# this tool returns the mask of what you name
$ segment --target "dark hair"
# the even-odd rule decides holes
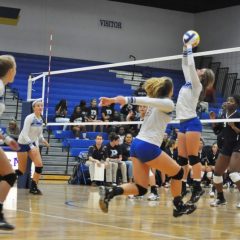
[[[109,135],[109,139],[111,142],[114,141],[118,140],[120,138],[115,132],[111,132]]]
[[[66,99],[61,99],[57,105],[56,108],[57,109],[61,106],[62,107],[66,109],[67,109],[67,103]]]
[[[238,107],[240,106],[240,96],[235,94],[235,95],[230,96],[235,100],[235,101]]]
[[[82,99],[81,101],[80,99],[80,104],[79,105],[81,108],[86,106],[86,101]]]
[[[96,139],[98,137],[104,138],[103,137],[101,134],[97,134],[95,138]]]

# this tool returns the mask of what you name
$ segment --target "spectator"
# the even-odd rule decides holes
[[[133,138],[131,133],[127,133],[125,136],[123,144],[121,145],[122,153],[122,161],[124,161],[126,163],[128,175],[130,182],[133,182],[133,170],[132,161],[130,157],[130,149]]]
[[[134,91],[134,96],[147,96],[147,94],[143,86],[144,84],[144,82],[142,82],[138,85],[140,86]]]
[[[113,163],[113,183],[116,184],[117,180],[117,172],[118,166],[121,170],[122,176],[122,181],[123,183],[127,183],[127,172],[126,163],[122,161],[122,153],[121,148],[119,145],[119,140],[120,140],[119,136],[115,133],[114,132],[109,134],[109,138],[110,142],[106,145],[107,153],[107,158],[106,160],[112,163]]]
[[[90,103],[90,107],[88,109],[87,120],[90,122],[101,122],[101,120],[98,120],[98,112],[97,101],[96,99],[92,99]],[[95,133],[97,125],[93,125],[93,130]],[[100,127],[100,131],[102,132],[103,130],[101,124]]]
[[[118,133],[116,134],[118,134],[120,139],[119,143],[122,144],[124,143],[124,140],[126,136],[125,137],[126,132],[124,126],[120,126],[118,130]]]
[[[111,162],[107,161],[106,160],[107,155],[106,148],[103,144],[103,139],[102,135],[97,135],[95,141],[96,142],[95,145],[90,146],[88,150],[88,158],[89,158],[86,164],[89,168],[90,176],[92,183],[93,186],[96,186],[96,181],[95,183],[94,178],[95,164],[101,165],[99,164],[104,163],[106,171],[106,185],[110,185],[112,182],[113,165]]]
[[[6,130],[6,134],[13,138],[13,139],[17,141],[20,133],[19,127],[17,125],[16,119],[15,121],[14,119],[10,121]]]
[[[86,122],[88,120],[87,117],[89,111],[88,110],[87,106],[86,105],[86,101],[84,100],[80,100],[79,106],[81,110],[81,113],[84,117]]]
[[[61,99],[57,105],[56,104],[55,111],[55,121],[58,123],[68,123],[70,119],[68,118],[67,117],[67,103],[66,99]],[[64,125],[63,130],[66,130],[67,126],[65,126]]]
[[[80,106],[76,106],[73,113],[70,118],[70,122],[75,122],[73,123],[80,122],[85,122],[85,118],[83,114],[82,115]],[[82,125],[74,125],[73,127],[72,125],[72,130],[76,139],[79,139],[80,137],[81,131],[83,136],[84,140],[86,137],[86,127]]]

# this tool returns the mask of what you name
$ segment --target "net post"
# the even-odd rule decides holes
[[[27,95],[27,99],[31,99],[32,97],[32,76],[30,73],[28,80],[28,86]]]

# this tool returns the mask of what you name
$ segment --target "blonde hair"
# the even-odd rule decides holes
[[[215,75],[213,71],[211,69],[207,68],[206,68],[203,74],[200,78],[201,78],[201,83],[203,88],[199,98],[199,100],[203,100],[206,94],[206,92],[209,87],[213,87],[215,80]]]
[[[167,97],[169,94],[171,90],[172,92],[173,86],[172,79],[164,76],[159,78],[155,77],[149,79],[145,82],[143,86],[149,97],[156,98]]]
[[[0,78],[5,76],[10,69],[15,68],[16,68],[16,64],[15,59],[12,55],[1,55],[0,58]]]

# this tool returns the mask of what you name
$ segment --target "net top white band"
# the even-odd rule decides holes
[[[50,74],[53,75],[76,72],[86,71],[93,70],[110,68],[126,66],[143,64],[148,63],[159,62],[173,60],[181,59],[183,55],[172,55],[174,56],[169,56],[154,58],[140,60],[123,62],[108,64],[93,66],[77,68],[54,71],[51,71]],[[224,49],[207,51],[192,54],[195,56],[193,57],[196,57],[210,55],[223,54],[225,53],[238,52],[240,51],[240,47],[237,47],[233,48],[228,48]],[[44,73],[40,75],[29,79],[32,81],[38,80],[38,79],[48,75],[49,73],[49,72],[42,72]]]
[[[82,125],[86,126],[99,125],[136,125],[141,124],[144,122],[142,121],[132,121],[114,122],[104,122],[98,121],[100,122],[84,122],[66,123],[56,123],[54,122],[46,124],[48,126],[69,126]],[[236,119],[215,119],[209,120],[211,119],[205,119],[201,120],[200,119],[201,123],[207,124],[208,123],[212,124],[213,123],[219,123],[236,122],[240,122],[240,119],[238,118],[234,118]],[[177,124],[181,122],[178,120],[174,120],[169,123],[171,124]]]

